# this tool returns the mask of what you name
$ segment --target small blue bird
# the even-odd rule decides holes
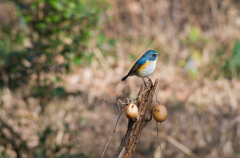
[[[148,76],[152,74],[154,71],[156,67],[157,56],[159,55],[161,54],[159,54],[153,50],[148,50],[134,65],[129,72],[122,80],[123,82],[127,77],[135,75],[142,78],[145,84],[145,82],[143,78],[146,77],[150,80],[150,78]]]

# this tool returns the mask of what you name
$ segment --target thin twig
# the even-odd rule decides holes
[[[158,135],[162,138],[163,138],[172,144],[183,152],[190,157],[195,158],[199,158],[199,157],[184,145],[181,143],[177,141],[177,140],[170,136],[164,133],[160,132],[158,133],[161,135]],[[151,132],[157,132],[154,130],[148,130]]]
[[[119,120],[123,111],[124,111],[124,108],[125,107],[121,108],[117,121],[115,125],[115,127],[112,133],[111,134],[111,135],[105,147],[103,152],[102,157],[103,158],[104,155],[108,145],[113,135],[116,131],[116,128]],[[120,110],[119,102],[123,103],[122,102],[119,98],[118,105],[118,106]]]
[[[150,88],[146,90],[139,95],[133,100],[135,100],[139,98],[140,98],[140,96],[144,94],[146,92],[152,89]]]
[[[126,103],[125,103],[120,100],[121,103],[127,105],[131,103],[136,103],[138,101],[135,101],[139,98],[141,98],[139,97],[151,89],[148,89],[146,90],[140,94],[135,98],[131,101],[129,103],[129,101]]]
[[[159,147],[160,145],[160,150],[161,158],[164,158],[162,152],[163,154],[162,150],[160,138],[158,136],[158,122],[156,122],[157,130],[157,136],[153,135],[154,134],[150,133],[151,136],[153,136],[158,139]]]
[[[108,145],[114,133],[113,131],[106,145],[102,154],[102,157],[100,158],[103,158],[104,155]]]
[[[156,101],[159,105],[160,103],[158,100],[156,93],[156,91],[154,91],[156,99]]]
[[[124,109],[125,108],[123,108],[120,113],[118,117],[117,121],[115,125],[114,131],[112,132],[110,137],[105,147],[103,152],[102,157],[103,158],[104,155],[108,145],[113,135],[116,131],[116,128],[119,120]]]

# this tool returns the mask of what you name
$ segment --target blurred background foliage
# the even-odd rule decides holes
[[[43,110],[46,103],[50,98],[55,96],[62,97],[65,93],[64,88],[54,87],[54,83],[61,81],[61,77],[59,74],[69,72],[72,65],[81,65],[83,56],[86,52],[90,35],[90,31],[93,29],[97,29],[97,25],[100,18],[100,15],[106,5],[101,1],[73,1],[63,0],[59,1],[55,0],[48,1],[44,0],[26,1],[21,1],[16,0],[2,2],[3,5],[14,7],[13,10],[9,10],[14,18],[9,20],[5,23],[1,23],[1,33],[0,37],[1,55],[0,61],[1,65],[1,86],[4,87],[4,76],[6,77],[7,83],[6,83],[12,90],[24,84],[28,84],[32,80],[31,90],[30,95],[36,97],[40,97],[40,99],[47,98],[41,105]],[[39,78],[42,73],[46,74],[43,78]],[[35,75],[34,80],[30,77]]]
[[[25,101],[31,97],[38,98],[40,101],[41,113],[44,113],[45,106],[49,101],[55,97],[62,97],[68,95],[64,89],[60,84],[62,80],[61,74],[72,72],[70,67],[84,65],[83,59],[87,52],[86,48],[89,46],[90,31],[99,29],[98,24],[101,14],[108,5],[104,1],[82,0],[29,0],[13,0],[11,1],[0,1],[2,11],[0,27],[1,28],[0,37],[0,85],[2,90],[7,87],[13,92],[18,88],[28,91],[23,95]],[[16,149],[16,157],[22,157],[22,154],[27,154],[27,157],[46,157],[45,144],[47,136],[51,133],[51,129],[47,128],[43,134],[39,136],[40,142],[38,150],[33,152],[19,153],[20,149]],[[83,155],[69,156],[66,152],[58,157],[89,157]],[[1,151],[3,157],[10,157],[3,153],[6,151]]]
[[[101,156],[104,146],[113,127],[118,114],[117,99],[135,98],[142,81],[133,77],[124,82],[120,82],[134,62],[148,49],[154,49],[161,54],[156,71],[150,78],[154,79],[159,78],[161,82],[157,93],[160,102],[166,105],[169,111],[168,120],[161,127],[161,131],[176,139],[200,157],[235,156],[240,153],[240,123],[239,118],[240,90],[240,2],[236,0],[165,0],[161,1],[153,0],[21,0],[0,0],[0,127],[0,157],[29,157],[84,158]],[[152,157],[157,158],[158,148],[157,142],[146,132],[140,140],[135,156],[139,158],[144,157]],[[176,144],[172,144],[165,138],[161,138],[165,157],[186,157],[184,151],[180,151]],[[110,144],[105,157],[113,157],[126,127],[127,119],[123,118],[120,122],[121,129],[117,135]],[[151,123],[148,129],[156,129],[155,124]]]

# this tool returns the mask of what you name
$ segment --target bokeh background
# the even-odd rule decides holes
[[[131,77],[124,82],[120,81],[127,73],[136,60],[147,50],[152,49],[162,54],[158,58],[157,68],[150,77],[153,81],[158,78],[160,82],[156,92],[159,101],[168,108],[168,119],[159,126],[160,136],[164,157],[183,158],[187,157],[212,158],[229,158],[240,157],[240,20],[240,0],[87,0],[0,0],[0,158],[100,158],[113,129],[119,113],[118,100],[125,101],[136,97],[140,87],[143,83],[141,78]],[[143,131],[133,157],[142,158],[159,158],[159,142],[150,133],[156,134],[156,123],[152,120]],[[123,113],[117,127],[117,131],[110,142],[104,157],[108,158],[113,157],[127,129],[127,119]]]

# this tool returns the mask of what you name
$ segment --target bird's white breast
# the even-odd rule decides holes
[[[156,67],[156,63],[157,59],[154,61],[149,61],[148,65],[143,68],[137,75],[137,76],[142,77],[146,77],[152,74],[154,71]]]

